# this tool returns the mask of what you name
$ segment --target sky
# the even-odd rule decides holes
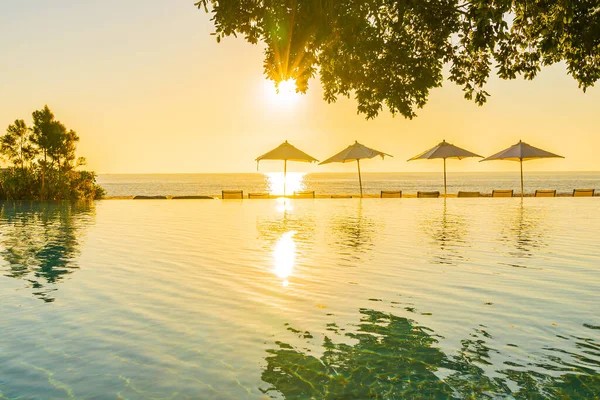
[[[562,64],[544,69],[534,81],[491,79],[487,89],[492,96],[483,108],[463,98],[461,88],[448,81],[430,93],[429,102],[412,121],[386,112],[369,122],[356,113],[356,102],[351,99],[341,99],[333,105],[323,101],[319,80],[312,81],[307,95],[278,96],[263,75],[263,47],[230,37],[217,45],[209,15],[193,7],[194,0],[2,0],[0,8],[0,133],[17,118],[31,122],[31,112],[48,104],[58,119],[81,136],[77,155],[87,157],[88,168],[100,173],[174,173],[255,172],[255,158],[286,140],[322,161],[356,141],[395,156],[361,162],[362,171],[391,171],[398,172],[439,171],[441,162],[405,160],[437,144],[443,139],[487,157],[521,140],[567,157],[559,159],[528,162],[526,169],[534,171],[600,171],[597,154],[600,143],[600,88],[591,88],[584,94]],[[452,171],[517,171],[518,164],[499,161],[482,163],[471,159],[447,162]],[[354,172],[355,165],[332,164],[324,166],[294,164],[289,170],[324,172]],[[264,171],[281,169],[279,163],[263,163]]]

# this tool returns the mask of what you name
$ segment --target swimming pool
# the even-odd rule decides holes
[[[214,399],[261,398],[487,398],[590,398],[600,393],[600,201],[595,198],[510,199],[361,199],[205,201],[103,201],[87,205],[60,203],[2,203],[0,210],[0,398],[191,398]]]

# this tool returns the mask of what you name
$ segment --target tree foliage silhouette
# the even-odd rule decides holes
[[[444,68],[449,67],[449,79],[463,87],[464,96],[480,105],[485,103],[489,95],[485,87],[494,67],[498,76],[504,79],[514,79],[519,75],[532,80],[543,66],[564,62],[569,74],[573,76],[584,91],[600,78],[600,4],[595,0],[469,0],[225,0],[200,0],[195,5],[212,14],[217,42],[224,37],[241,35],[250,43],[266,43],[264,67],[266,76],[277,83],[294,78],[299,92],[306,93],[310,79],[318,70],[327,102],[334,102],[340,96],[355,96],[359,112],[373,119],[386,106],[392,113],[414,118],[416,109],[425,106],[431,89],[442,85]]]
[[[9,125],[5,135],[0,138],[0,155],[12,164],[7,169],[0,172],[0,199],[31,200],[37,199],[50,200],[64,200],[93,199],[102,197],[104,193],[103,189],[96,184],[96,175],[90,171],[80,171],[75,168],[85,164],[85,158],[76,159],[76,149],[79,138],[76,132],[68,129],[64,124],[57,120],[51,110],[47,106],[32,113],[33,124],[30,129],[23,120],[18,120],[13,124]]]

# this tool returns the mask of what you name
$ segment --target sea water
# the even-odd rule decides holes
[[[272,192],[276,194],[283,194],[283,173],[250,173],[246,174],[118,174],[100,175],[98,181],[107,191],[107,196],[164,195],[220,195],[222,190],[242,190],[246,193],[253,192]],[[401,190],[405,193],[415,193],[419,191],[439,191],[443,193],[443,175],[439,173],[362,173],[364,194],[379,194],[381,190]],[[287,194],[291,193],[295,190],[314,190],[318,194],[359,194],[358,175],[353,173],[289,173],[287,179],[288,183]],[[538,189],[555,189],[559,193],[570,193],[577,188],[593,188],[600,192],[600,172],[532,172],[525,175],[525,191],[531,193]],[[520,175],[516,173],[478,173],[448,173],[448,193],[456,193],[460,191],[477,191],[490,194],[494,189],[513,189],[516,193],[520,192]]]

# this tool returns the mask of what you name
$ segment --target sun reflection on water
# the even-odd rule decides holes
[[[274,266],[274,271],[277,276],[283,280],[282,285],[288,287],[289,283],[288,279],[291,275],[295,266],[296,248],[296,244],[293,237],[296,233],[295,231],[289,231],[282,235],[276,244],[273,252]]]
[[[292,199],[290,199],[281,197],[276,199],[277,203],[276,210],[279,212],[286,213],[287,211],[291,211],[293,210]]]
[[[284,173],[280,172],[274,172],[270,173],[266,173],[268,186],[267,191],[272,195],[284,195],[284,182],[285,184],[285,191],[286,195],[291,195],[295,192],[305,190],[306,187],[304,181],[304,177],[307,173],[297,172],[288,172],[284,179]]]

